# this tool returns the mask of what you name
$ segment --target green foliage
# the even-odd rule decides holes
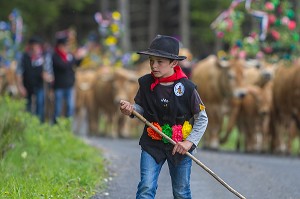
[[[93,0],[53,0],[49,1],[45,0],[31,0],[30,2],[21,0],[12,0],[8,1],[0,1],[0,6],[1,10],[0,15],[0,20],[7,21],[9,13],[15,8],[18,8],[21,12],[27,32],[25,33],[29,34],[45,29],[55,22],[62,13],[62,10],[65,8],[73,9],[75,13],[76,12],[81,11],[87,5],[93,2]]]
[[[210,25],[214,20],[223,10],[227,9],[231,2],[231,0],[212,0],[206,1],[192,0],[191,3],[191,19],[193,28],[192,30],[192,34],[198,38],[201,38],[202,41],[213,42],[215,39],[215,34],[214,36],[212,29],[211,31]]]
[[[0,98],[0,153],[0,160],[5,156],[6,152],[10,150],[14,147],[15,143],[15,142],[22,141],[24,136],[25,120],[24,122],[25,114],[23,117],[22,111],[24,106],[24,102],[22,101],[16,103],[12,101],[10,101],[9,97],[5,96],[6,97]]]
[[[6,124],[14,123],[14,125],[7,125],[8,132],[17,134],[16,130],[22,134],[21,138],[14,136],[11,139],[14,145],[5,155],[0,161],[0,198],[90,198],[98,188],[103,188],[102,179],[106,175],[103,168],[103,160],[99,151],[87,145],[80,139],[74,136],[70,130],[70,121],[65,119],[59,120],[57,125],[51,126],[47,124],[40,124],[38,118],[22,112],[23,108],[22,103],[5,98],[0,98],[0,119],[6,114],[3,107],[9,108],[12,121],[7,121]],[[22,119],[16,120],[21,122],[17,123],[15,119],[22,115]],[[19,107],[13,109],[12,107]]]

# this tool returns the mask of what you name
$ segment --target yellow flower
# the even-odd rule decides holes
[[[218,50],[217,56],[220,60],[221,59],[227,56],[227,53],[225,51],[221,50],[219,52]]]
[[[183,140],[185,140],[188,136],[192,130],[192,125],[187,121],[185,121],[182,128]]]
[[[117,24],[113,23],[111,26],[111,30],[114,34],[115,33],[119,32],[119,26]]]
[[[117,43],[117,39],[115,37],[111,36],[107,37],[105,40],[105,44],[108,46],[115,45]]]
[[[114,66],[116,68],[121,68],[122,66],[122,62],[121,61],[117,61]]]
[[[121,14],[119,12],[115,11],[112,13],[112,18],[115,20],[120,20],[121,16]]]
[[[139,54],[133,53],[131,56],[131,60],[134,62],[139,60],[140,56]]]

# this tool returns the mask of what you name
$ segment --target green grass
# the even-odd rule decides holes
[[[103,179],[107,175],[104,169],[103,161],[100,151],[86,144],[81,140],[72,134],[69,120],[63,119],[59,120],[58,124],[53,126],[46,124],[40,124],[37,118],[25,113],[21,107],[23,106],[21,102],[16,101],[6,98],[0,98],[0,140],[10,134],[13,139],[7,139],[6,143],[2,144],[0,147],[6,146],[0,161],[0,198],[88,198],[105,187]],[[18,106],[20,110],[11,107]]]

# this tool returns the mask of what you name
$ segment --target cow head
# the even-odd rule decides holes
[[[220,85],[220,89],[224,96],[225,97],[236,97],[240,98],[246,95],[246,91],[243,86],[243,77],[244,79],[243,66],[244,62],[240,59],[233,59],[231,60],[218,60],[217,63],[221,71],[220,76]]]
[[[119,104],[119,103],[121,99],[124,100],[132,102],[138,89],[138,82],[137,84],[138,77],[137,73],[135,71],[122,68],[116,68],[114,72],[113,88],[114,96],[114,100],[115,104]]]

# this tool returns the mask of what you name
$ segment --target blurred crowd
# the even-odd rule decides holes
[[[83,106],[79,104],[84,96],[81,92],[86,76],[91,81],[95,76],[100,68],[124,68],[133,71],[141,70],[138,74],[134,74],[135,78],[149,71],[148,62],[142,63],[138,66],[134,63],[139,60],[139,56],[135,53],[129,54],[122,54],[121,58],[116,58],[110,50],[106,50],[101,44],[100,39],[100,35],[96,32],[91,32],[80,47],[76,37],[76,33],[72,28],[65,30],[56,32],[55,37],[55,43],[52,45],[48,42],[43,41],[41,37],[36,35],[29,38],[25,43],[24,49],[16,59],[7,66],[3,65],[0,67],[4,74],[5,78],[1,78],[3,83],[0,88],[1,92],[26,99],[26,110],[38,116],[41,122],[45,122],[56,123],[58,117],[72,117],[75,113],[75,106]],[[193,57],[190,51],[185,48],[180,48],[180,54],[188,58],[180,63],[184,71],[190,78],[193,62]],[[93,75],[89,77],[85,71],[92,71]],[[115,77],[118,72],[113,69],[113,74]],[[7,74],[11,74],[10,81]],[[99,73],[107,73],[103,71]],[[77,89],[77,97],[75,94]]]
[[[93,32],[89,34],[81,46],[77,44],[76,32],[72,29],[60,31],[55,34],[55,42],[53,45],[48,42],[43,41],[40,36],[34,35],[24,42],[24,50],[19,52],[19,55],[14,57],[8,57],[8,53],[5,52],[1,54],[1,60],[7,60],[0,63],[1,78],[0,79],[0,89],[1,93],[8,93],[15,96],[26,98],[26,107],[27,111],[36,114],[42,123],[46,120],[56,124],[58,117],[62,116],[71,117],[74,113],[74,95],[75,73],[76,69],[80,69],[97,68],[103,66],[103,64],[116,66],[116,64],[110,61],[111,57],[109,52],[105,52],[100,43],[99,33]],[[46,104],[50,99],[51,103]]]

